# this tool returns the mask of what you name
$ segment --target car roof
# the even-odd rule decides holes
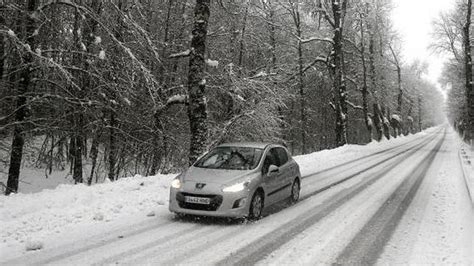
[[[275,143],[265,142],[234,142],[230,143],[224,143],[217,146],[220,147],[247,147],[264,149],[268,146],[271,145],[282,146],[280,145]]]

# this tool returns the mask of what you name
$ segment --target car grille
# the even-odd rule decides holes
[[[223,199],[224,198],[220,195],[212,195],[194,194],[190,193],[178,192],[176,195],[176,199],[180,208],[196,210],[211,211],[216,211],[222,203]],[[197,197],[210,198],[210,204],[203,204],[189,203],[185,202],[185,196],[192,196]]]

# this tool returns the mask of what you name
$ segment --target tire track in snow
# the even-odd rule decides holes
[[[132,261],[141,259],[140,257],[134,258],[133,255],[138,255],[146,251],[165,245],[170,246],[174,246],[185,243],[190,242],[189,238],[198,238],[209,234],[209,232],[214,230],[214,228],[204,227],[196,225],[181,231],[172,234],[157,238],[151,242],[146,243],[127,250],[123,252],[116,254],[93,264],[94,265],[104,265],[117,264],[124,260],[131,259]],[[127,264],[133,264],[128,262],[124,262]]]
[[[377,162],[378,163],[371,164],[367,167],[341,179],[325,186],[315,191],[308,194],[301,198],[301,200],[308,198],[325,191],[331,188],[357,176],[371,169],[389,161],[413,149],[416,149],[417,147],[421,147],[425,145],[430,142],[438,136],[436,135],[426,139],[419,143],[410,147],[409,148],[397,153]],[[308,186],[317,182],[322,181],[320,180],[315,180],[315,181],[307,183],[305,183],[305,186]]]
[[[303,179],[321,174],[336,169],[358,162],[359,162],[366,159],[380,155],[393,150],[401,148],[410,144],[414,143],[418,140],[424,137],[420,137],[415,139],[414,139],[397,146],[386,149],[370,154],[354,159],[348,161],[319,171],[302,176],[302,180]],[[441,128],[431,134],[435,135],[441,132],[442,132],[443,129]]]
[[[385,246],[390,239],[395,230],[416,194],[439,150],[444,140],[446,134],[445,130],[443,137],[414,171],[405,178],[405,179],[385,202],[369,221],[352,240],[336,260],[335,264],[345,264],[368,265],[375,264],[382,252]]]
[[[276,250],[302,232],[307,228],[313,225],[360,193],[384,176],[389,171],[394,169],[402,162],[408,159],[412,155],[416,153],[436,138],[436,134],[434,137],[419,144],[417,148],[413,148],[408,150],[404,153],[399,154],[399,156],[406,153],[406,156],[401,157],[375,173],[359,184],[341,192],[314,208],[313,212],[307,212],[291,221],[280,226],[274,230],[253,241],[248,245],[232,253],[217,263],[219,265],[252,265],[264,258],[272,252]],[[317,194],[312,192],[306,199]],[[353,177],[356,175],[350,175]]]
[[[21,264],[31,260],[36,262],[34,264],[46,264],[61,260],[75,255],[81,253],[120,241],[127,238],[137,235],[165,226],[169,225],[174,222],[171,220],[165,220],[165,221],[148,225],[148,220],[145,226],[139,226],[139,228],[128,231],[122,231],[122,229],[115,230],[107,233],[105,237],[101,235],[95,237],[93,241],[87,245],[80,247],[76,247],[73,243],[71,246],[61,247],[64,249],[58,250],[57,249],[51,250],[43,250],[37,253],[10,260],[4,263],[8,265],[15,264]],[[47,254],[40,254],[44,252],[52,252]]]

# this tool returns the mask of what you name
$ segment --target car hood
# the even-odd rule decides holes
[[[257,171],[255,170],[234,170],[214,169],[202,168],[191,166],[184,175],[184,181],[190,181],[202,183],[210,183],[223,184],[227,184],[238,181],[240,179],[253,174]]]

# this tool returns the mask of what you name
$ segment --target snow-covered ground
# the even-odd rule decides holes
[[[41,192],[0,197],[0,263],[9,261],[29,263],[38,262],[35,258],[43,258],[39,262],[114,263],[117,258],[126,262],[156,262],[143,259],[160,255],[160,262],[173,262],[192,263],[195,255],[209,263],[225,261],[232,254],[250,254],[246,246],[258,251],[268,238],[271,253],[259,263],[330,263],[337,259],[339,253],[364,226],[380,208],[384,202],[416,167],[436,144],[429,137],[435,136],[439,141],[442,129],[432,128],[421,133],[378,143],[374,142],[364,146],[352,145],[296,157],[304,177],[302,195],[303,201],[296,205],[273,214],[254,224],[231,224],[227,225],[177,221],[167,210],[169,182],[176,175],[137,176],[89,187],[84,185],[60,185],[55,189],[46,189]],[[448,133],[423,182],[380,256],[379,263],[473,263],[473,210],[467,192],[458,153],[460,143],[452,130],[448,128]],[[337,179],[359,171],[366,171],[366,177],[381,176],[359,193],[356,187],[367,179],[362,175],[320,193],[313,192]],[[429,148],[416,150],[424,140]],[[413,150],[412,155],[402,155],[405,150]],[[297,225],[292,228],[293,220],[297,218]],[[180,252],[190,255],[182,258]],[[393,163],[394,159],[400,160],[399,164]],[[296,234],[287,236],[288,231]],[[214,247],[202,250],[205,246]],[[473,168],[466,168],[469,173]],[[349,162],[365,158],[353,163]],[[25,260],[17,259],[24,256]]]

